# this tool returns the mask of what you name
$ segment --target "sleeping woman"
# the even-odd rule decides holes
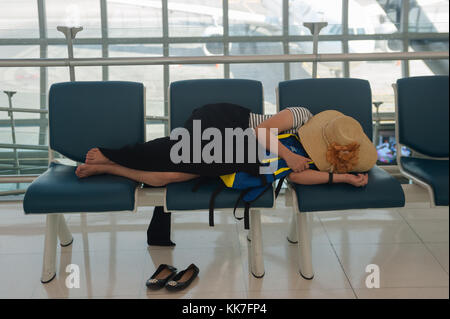
[[[225,129],[246,129],[251,128],[255,138],[267,150],[285,160],[292,171],[288,177],[292,182],[302,184],[347,183],[357,187],[365,186],[368,182],[367,172],[376,162],[377,154],[374,146],[365,134],[361,126],[355,119],[333,110],[325,111],[313,116],[309,110],[303,107],[294,107],[288,108],[273,116],[251,113],[249,109],[234,104],[221,103],[206,105],[195,110],[184,126],[188,132],[194,133],[194,120],[201,120],[201,128],[216,128],[225,136]],[[92,148],[87,153],[85,163],[77,167],[76,175],[80,178],[101,174],[109,174],[121,176],[149,185],[159,187],[172,183],[186,181],[202,176],[219,176],[241,171],[255,175],[259,174],[260,162],[252,163],[245,154],[245,161],[221,162],[189,161],[185,163],[173,162],[170,155],[173,147],[178,141],[169,137],[163,137],[143,143],[128,145],[119,149],[111,149],[100,147]],[[277,134],[297,134],[304,151],[305,156],[298,155],[278,141]],[[202,141],[202,150],[207,141]],[[191,160],[194,155],[190,152]],[[224,140],[222,145],[227,145]]]

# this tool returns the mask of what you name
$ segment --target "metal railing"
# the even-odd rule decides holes
[[[317,76],[317,63],[322,62],[376,61],[399,60],[403,61],[414,60],[434,60],[449,59],[449,51],[429,52],[393,52],[371,53],[341,53],[319,54],[317,45],[320,29],[324,26],[323,23],[312,23],[307,26],[312,31],[314,43],[312,54],[253,55],[245,56],[202,56],[180,57],[133,57],[111,58],[73,58],[73,46],[72,41],[79,29],[71,28],[59,28],[66,36],[69,54],[67,58],[50,59],[46,58],[26,59],[0,59],[0,67],[69,67],[71,80],[75,81],[75,67],[84,66],[107,66],[154,65],[210,64],[261,63],[313,62],[313,77]],[[0,143],[0,148],[14,149],[16,167],[20,169],[17,152],[18,149],[40,150],[47,151],[49,146],[41,145],[24,145],[16,144],[13,137],[13,144]],[[14,131],[14,118],[12,114],[16,112],[48,114],[48,109],[12,108],[11,97],[8,95],[10,103],[9,107],[0,107],[0,111],[9,111],[12,131]],[[0,177],[0,183],[11,183],[30,182],[39,175],[9,175]],[[389,120],[394,119],[394,114],[382,114],[376,113],[374,119],[377,124],[382,120]],[[168,116],[147,116],[145,120],[167,122]],[[16,193],[24,192],[19,189]]]
[[[370,61],[409,60],[434,60],[449,59],[449,51],[439,51],[437,52],[390,52],[368,53],[350,53],[346,54],[342,53],[313,54],[265,55],[231,56],[203,56],[181,57],[131,57],[109,58],[74,58],[42,59],[38,58],[34,59],[0,59],[0,67],[66,67],[89,66],[118,66],[141,65],[168,65],[191,64],[213,64],[246,63],[268,63],[301,62],[311,62],[315,63],[322,62]]]

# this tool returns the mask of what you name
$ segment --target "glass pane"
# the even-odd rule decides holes
[[[139,65],[137,66],[109,66],[109,80],[114,80],[133,81],[142,82],[146,88],[146,115],[164,116],[164,111],[163,66],[157,65],[143,66]]]
[[[40,102],[40,97],[39,93],[40,85],[40,69],[36,67],[10,67],[8,68],[0,68],[0,87],[1,89],[0,93],[2,106],[8,106],[8,100],[6,95],[2,91],[15,91],[16,93],[12,98],[12,103],[13,107],[30,108],[39,108]],[[20,118],[26,115],[27,119],[31,116],[23,112],[14,116]],[[4,115],[0,115],[1,118]]]
[[[299,62],[297,63],[289,63],[290,73],[290,79],[300,79],[311,78],[312,76],[312,63],[308,62]]]
[[[182,36],[186,37],[199,36],[212,36],[223,35],[223,28],[222,17],[223,13],[222,8],[222,0],[168,0],[169,22],[169,35],[173,37],[178,37]]]
[[[409,32],[449,32],[449,0],[417,0],[410,2],[409,21]]]
[[[191,65],[186,64],[186,65],[169,65],[170,75],[170,82],[190,79],[213,78],[224,78],[224,69],[223,64],[195,64]],[[169,47],[170,56],[204,56],[211,55],[212,51],[216,53],[223,53],[223,43],[194,43],[190,44],[171,44]]]
[[[448,59],[446,60],[410,60],[410,76],[419,75],[449,75],[449,63]],[[410,44],[409,51],[448,51],[449,47],[449,42],[432,39],[420,39],[416,40],[410,40]]]
[[[397,80],[402,77],[402,72],[401,61],[358,61],[356,62],[350,62],[350,76],[353,78],[360,78],[369,80],[372,92],[372,100],[375,102],[383,102],[379,108],[379,112],[389,112],[393,113],[395,109],[394,92],[392,86]],[[376,111],[375,106],[372,111]]]
[[[229,20],[229,34],[233,36],[259,36],[282,35],[282,1],[235,1],[229,1],[229,10],[228,14]]]
[[[319,62],[317,70],[317,77],[320,78],[334,77],[338,78],[343,76],[343,62]],[[320,41],[318,45],[318,54],[325,53],[342,53],[342,43],[339,41]],[[352,47],[349,43],[349,48],[351,51]]]
[[[102,80],[102,70],[100,66],[92,66],[88,67],[75,67],[75,79],[78,81],[84,80],[89,81],[93,81]],[[74,54],[75,58],[97,58],[102,56],[101,45],[74,45]],[[57,68],[48,68],[48,75],[49,83],[65,82],[70,80],[68,67],[59,67]],[[48,58],[67,58],[68,54],[66,45],[50,45],[48,48]]]
[[[152,140],[158,138],[165,136],[165,125],[163,124],[146,123],[146,141]]]
[[[278,42],[234,42],[229,44],[229,54],[232,55],[274,55],[283,54],[283,48],[282,43]]]
[[[284,63],[269,63],[261,64],[253,63],[251,64],[230,64],[230,78],[241,78],[257,80],[262,82],[264,89],[264,110],[265,114],[276,114],[276,96],[275,89],[280,81],[284,80]]]
[[[13,68],[0,68],[0,107],[10,107],[10,102],[7,95],[4,91],[12,91],[17,92],[11,96],[11,106],[14,108],[23,108],[38,109],[40,104],[40,68]],[[46,144],[45,134],[46,124],[46,119],[41,120],[44,127],[43,135],[39,136],[39,114],[35,113],[14,112],[0,111],[0,143],[10,144],[14,143],[19,144],[31,145]],[[0,174],[13,174],[24,173],[28,175],[29,171],[24,169],[23,164],[24,154],[30,154],[30,151],[21,149],[16,152],[12,149],[4,148],[0,150]],[[28,160],[32,166],[41,165],[37,157],[28,156]],[[36,55],[35,48],[31,48],[23,51],[31,55]],[[14,117],[14,131],[11,124]],[[17,167],[17,159],[19,161],[20,171]],[[47,164],[47,157],[43,163]],[[43,172],[42,168],[38,173]],[[20,53],[24,48],[20,48]]]
[[[34,145],[38,145],[39,143],[39,127],[37,126],[32,126],[30,127],[16,127],[15,129],[16,139],[16,143],[19,144]]]
[[[389,112],[393,113],[395,109],[394,93],[392,85],[398,79],[402,77],[402,61],[356,61],[354,62],[350,62],[350,75],[354,78],[361,78],[369,80],[372,92],[372,100],[375,102],[383,102],[379,108],[379,112]],[[398,52],[402,51],[402,40],[383,40],[371,41],[374,43],[367,43],[367,40],[360,40],[358,41],[349,41],[349,48],[358,48],[360,53],[380,52],[381,51]],[[376,108],[374,107],[373,111],[376,112]]]
[[[343,71],[343,62],[318,62],[318,77],[342,77]],[[291,70],[295,73],[291,74],[291,78],[308,78],[312,76],[313,63],[307,62],[309,63],[291,64]],[[318,46],[318,50],[319,54],[324,53],[342,53],[342,43],[339,41],[319,41]],[[289,46],[291,54],[311,54],[313,50],[313,43],[310,41],[304,41],[300,42],[291,42]]]
[[[356,62],[350,62],[350,75],[354,78],[361,78],[369,80],[372,92],[374,119],[373,141],[377,148],[379,165],[395,165],[396,150],[394,118],[395,104],[392,83],[395,83],[397,79],[402,77],[402,61],[358,61]],[[351,52],[369,53],[374,52],[400,52],[402,49],[402,40],[360,40],[358,41],[349,41],[349,47]],[[377,113],[382,114],[382,120],[378,121]],[[405,150],[404,155],[408,152]],[[378,109],[375,105],[379,105]]]
[[[308,62],[299,62],[297,63],[289,63],[290,73],[290,79],[297,79],[312,78],[312,63]],[[308,52],[312,52],[312,46],[305,42],[290,42],[289,45],[289,50],[290,54],[304,54]]]
[[[349,34],[386,34],[395,33],[400,30],[401,22],[401,0],[396,1],[384,0],[365,0],[356,2],[351,0],[349,3]]]
[[[93,81],[102,80],[102,70],[100,66],[92,66],[88,67],[75,67],[75,79],[78,81],[84,80],[89,81]],[[101,57],[102,53],[100,45],[74,45],[74,54],[75,58],[92,58]],[[68,67],[57,67],[53,68],[48,68],[48,77],[49,85],[53,83],[69,81],[70,80]],[[48,58],[67,58],[67,45],[50,45],[48,48]]]
[[[438,75],[449,75],[449,60],[412,60],[409,62],[410,68],[410,76],[417,76]]]
[[[39,38],[39,25],[38,16],[37,1],[23,0],[2,0],[0,3],[0,38]]]
[[[108,24],[108,33],[109,37],[158,37],[162,36],[162,18],[161,1],[133,2],[127,3],[124,1],[120,2],[107,0]]]
[[[101,45],[74,45],[74,57],[77,58],[97,58],[102,57],[102,49]],[[67,52],[67,48],[66,46],[66,50]]]
[[[48,89],[54,83],[70,81],[69,74],[69,68],[67,67],[48,67],[47,69],[48,85]]]
[[[170,75],[170,80],[171,82],[183,80],[198,79],[204,79],[219,78],[219,79],[224,77],[224,71],[223,64],[195,64],[191,65],[169,65]]]
[[[63,44],[59,45],[49,45],[48,47],[47,54],[48,58],[67,58],[68,56],[68,52],[67,45]]]
[[[313,0],[289,0],[289,33],[292,35],[310,35],[311,33],[307,28],[303,26],[303,22],[320,22],[324,21],[328,22],[328,26],[323,29],[320,34],[323,35],[342,34],[342,0],[323,0],[319,1]]]
[[[76,81],[102,81],[102,67],[100,66],[84,66],[82,67],[75,67],[75,77]]]
[[[380,21],[386,18],[386,14],[384,12],[379,6],[376,1],[366,2],[368,1],[361,2],[353,1],[349,1],[348,29],[348,33],[351,35],[358,35],[373,34],[378,32],[376,31],[382,31],[391,33],[396,31],[395,27],[390,23],[387,24],[392,28],[388,29],[386,25],[382,27]],[[387,30],[383,30],[384,27]]]
[[[121,80],[142,82],[146,88],[146,115],[163,116],[164,112],[163,66],[157,65],[155,66],[109,66],[109,80]],[[113,57],[151,57],[162,56],[162,45],[109,45],[109,55]]]
[[[8,144],[12,143],[12,139],[11,128],[10,126],[8,127],[0,127],[0,143],[4,143]],[[0,112],[0,119],[4,119],[4,117],[2,113],[7,113],[5,112]],[[2,122],[4,122],[3,120]]]
[[[382,18],[382,14],[380,11],[380,21],[383,31],[379,33],[391,33],[396,32],[389,23],[393,24],[398,31],[402,30],[401,29],[402,4],[402,0],[394,0],[396,1],[388,0],[377,0],[378,3],[382,9],[386,14],[386,19]]]
[[[13,59],[34,58],[39,58],[39,46],[21,45],[0,45],[0,59]]]
[[[349,41],[349,49],[350,53],[360,53],[393,52],[400,52],[402,48],[402,40],[396,40],[392,39],[390,40],[365,40]]]
[[[123,44],[119,45],[109,45],[109,51],[108,53],[109,57],[159,57],[163,56],[163,50],[162,45],[158,44]]]
[[[64,38],[64,35],[55,28],[58,26],[65,26],[74,27],[83,26],[83,30],[77,34],[77,38],[97,37],[101,37],[101,29],[100,2],[97,0],[76,0],[72,1],[50,0],[45,0],[47,20],[47,32],[49,38]]]
[[[264,64],[253,63],[249,64],[230,64],[230,78],[242,78],[258,80],[262,82],[264,87],[264,102],[265,100],[264,110],[266,114],[272,114],[276,113],[276,99],[275,88],[280,81],[284,80],[284,63],[266,63]],[[283,54],[283,47],[281,42],[235,42],[230,44],[230,55],[272,55]]]
[[[224,47],[223,43],[219,42],[207,42],[205,43],[192,43],[174,44],[170,44],[169,49],[169,55],[172,56],[204,56],[219,55],[223,55]]]
[[[74,58],[95,58],[102,57],[102,49],[101,45],[74,45]],[[68,52],[67,45],[48,45],[48,58],[68,58]]]

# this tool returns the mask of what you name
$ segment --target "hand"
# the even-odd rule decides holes
[[[309,168],[309,164],[307,163],[311,161],[311,159],[298,155],[294,153],[292,153],[287,157],[286,162],[287,164],[293,171],[298,173],[304,171],[304,170]]]
[[[361,173],[356,175],[352,174],[346,174],[346,178],[345,181],[350,184],[356,187],[361,187],[367,185],[368,181],[368,175],[367,173],[361,174]]]

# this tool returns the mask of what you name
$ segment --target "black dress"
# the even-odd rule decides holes
[[[126,167],[139,170],[161,172],[182,172],[211,177],[229,174],[240,171],[249,173],[253,175],[257,175],[259,171],[260,163],[250,163],[248,160],[248,139],[245,139],[245,154],[243,163],[237,163],[235,159],[232,163],[225,163],[225,128],[231,128],[233,129],[240,128],[244,130],[249,128],[249,122],[250,110],[242,106],[226,103],[220,103],[216,104],[209,104],[201,107],[194,110],[184,126],[189,131],[191,138],[191,151],[193,143],[193,120],[201,120],[201,126],[202,130],[213,127],[218,129],[222,134],[222,150],[223,158],[221,163],[205,163],[202,158],[201,163],[194,163],[192,151],[190,163],[173,163],[170,157],[170,150],[179,140],[170,140],[170,137],[165,137],[146,142],[126,146],[120,149],[111,149],[100,147],[99,148],[103,155],[112,161]],[[201,141],[201,150],[202,148],[211,141]],[[232,144],[235,149],[235,139]],[[250,138],[255,138],[254,135]]]

